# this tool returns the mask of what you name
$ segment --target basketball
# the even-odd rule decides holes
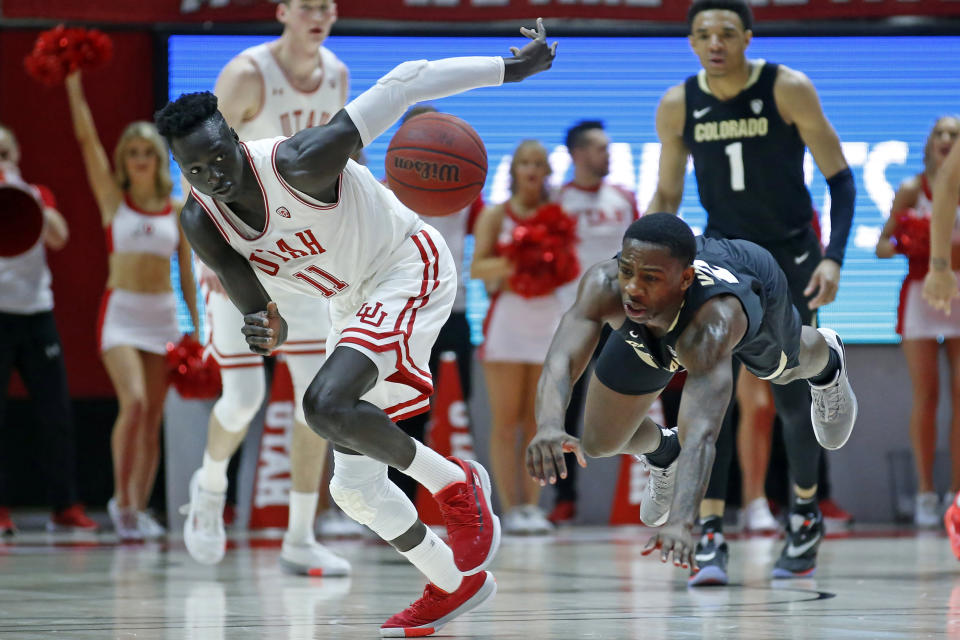
[[[417,213],[428,216],[441,216],[453,213],[471,204],[482,191],[487,171],[487,158],[484,144],[474,129],[464,121],[452,115],[439,113],[425,113],[412,118],[402,125],[391,140],[386,156],[385,166],[388,185],[402,203]]]

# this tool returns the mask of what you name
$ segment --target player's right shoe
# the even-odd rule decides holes
[[[838,449],[844,445],[852,433],[858,412],[858,404],[848,378],[843,344],[838,334],[831,329],[817,328],[830,348],[838,353],[840,360],[840,369],[833,381],[825,385],[810,384],[812,400],[811,407],[811,418],[816,438],[821,446],[831,450]]]
[[[500,544],[501,531],[499,518],[493,513],[491,505],[492,489],[489,476],[485,469],[477,461],[464,461],[451,455],[448,459],[462,468],[467,477],[465,481],[451,483],[435,494],[448,534],[448,543],[452,550],[457,568],[466,575],[477,574],[487,567],[493,559]]]
[[[285,535],[281,550],[280,563],[283,568],[290,572],[301,575],[332,577],[345,576],[349,575],[351,566],[348,561],[334,553],[314,540],[309,540],[304,543],[292,543]]]
[[[676,474],[679,457],[666,467],[659,467],[651,463],[646,456],[639,456],[640,460],[648,467],[649,475],[644,494],[641,499],[640,510],[640,519],[646,526],[655,527],[663,525],[668,518],[674,495]],[[664,428],[664,433],[668,435],[670,431],[676,434],[676,428],[668,430]]]
[[[786,536],[787,543],[775,565],[772,574],[772,578],[801,578],[812,577],[816,570],[816,561],[818,548],[823,538],[824,526],[822,514],[816,506],[812,505],[811,509],[804,513],[792,512],[788,518],[788,530]]]
[[[180,512],[187,516],[184,526],[184,542],[189,553],[198,563],[210,565],[217,564],[223,559],[226,548],[226,537],[223,519],[223,512],[227,492],[214,492],[203,489],[199,484],[200,470],[198,469],[192,476],[189,487],[190,503],[179,508]]]
[[[950,504],[944,515],[944,523],[953,553],[960,561],[960,508],[957,504],[957,500],[960,495],[959,493],[951,499]]]
[[[484,571],[463,578],[460,587],[452,593],[447,593],[428,582],[421,598],[402,611],[390,617],[382,626],[380,630],[381,637],[422,637],[431,635],[454,619],[482,605],[496,593],[497,585],[492,573]]]
[[[688,578],[688,586],[694,587],[705,586],[722,586],[728,584],[727,566],[729,554],[727,545],[720,534],[719,544],[715,532],[708,532],[703,534],[695,549],[694,561],[698,570]]]

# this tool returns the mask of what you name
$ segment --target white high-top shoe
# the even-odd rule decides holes
[[[349,575],[351,568],[349,562],[312,539],[302,542],[294,543],[284,536],[281,552],[280,563],[283,568],[293,573],[302,575],[332,577]]]
[[[188,551],[195,560],[203,564],[211,565],[219,563],[224,556],[226,548],[226,537],[223,520],[223,511],[227,492],[213,492],[203,489],[199,483],[200,469],[193,474],[190,483],[190,503],[181,507],[180,512],[188,515],[184,525],[184,541]]]
[[[830,348],[837,352],[840,358],[840,369],[835,379],[830,383],[820,386],[810,384],[812,400],[811,407],[811,417],[816,438],[822,447],[832,450],[841,448],[851,435],[856,420],[858,409],[856,397],[848,380],[843,343],[835,331],[825,328],[817,328]]]

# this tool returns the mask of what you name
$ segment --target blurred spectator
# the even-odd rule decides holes
[[[610,258],[619,250],[625,229],[639,216],[634,193],[604,180],[609,172],[609,138],[600,120],[585,120],[577,123],[566,131],[565,143],[571,158],[574,170],[572,180],[564,185],[557,196],[557,200],[565,212],[577,219],[578,244],[577,249],[581,274],[592,265]],[[567,454],[567,477],[558,479],[555,505],[548,517],[554,523],[570,522],[576,518],[576,485],[578,467],[573,454]],[[584,392],[590,369],[574,385],[565,420],[565,430],[572,435],[579,435],[585,397]],[[559,290],[564,311],[571,306],[576,298],[579,277]],[[610,332],[609,328],[605,326],[591,363],[595,362]]]
[[[163,536],[166,530],[146,511],[160,461],[160,428],[168,382],[166,344],[180,340],[176,304],[171,281],[171,255],[177,251],[180,286],[195,328],[198,324],[195,284],[191,266],[191,250],[180,229],[178,219],[179,203],[172,202],[168,149],[151,122],[134,122],[127,126],[116,145],[112,168],[100,139],[82,87],[80,71],[67,77],[66,89],[75,134],[79,144],[89,184],[97,203],[109,250],[109,274],[99,316],[98,337],[102,360],[117,394],[119,411],[111,437],[113,460],[114,494],[108,503],[108,513],[121,540]]]
[[[952,313],[948,315],[926,303],[922,298],[923,280],[928,270],[929,242],[911,230],[919,223],[928,235],[932,209],[932,185],[940,168],[960,133],[960,118],[945,115],[937,120],[926,142],[924,152],[924,170],[901,183],[895,195],[891,211],[876,247],[876,255],[880,258],[891,258],[897,253],[904,253],[908,260],[908,272],[902,285],[899,298],[897,332],[902,338],[902,346],[912,384],[912,403],[909,427],[917,474],[917,492],[914,516],[915,525],[922,527],[938,527],[942,510],[934,482],[933,470],[937,438],[936,417],[939,395],[939,339],[943,341],[951,372],[952,405],[951,436],[952,462],[951,493],[960,488],[960,300],[953,299]]]
[[[550,173],[546,149],[539,141],[525,140],[515,149],[511,164],[511,196],[508,201],[484,209],[477,221],[475,231],[475,248],[470,275],[485,282],[491,301],[484,324],[485,340],[481,352],[492,417],[490,450],[493,475],[499,497],[504,529],[508,533],[518,534],[547,532],[553,527],[537,504],[541,487],[526,477],[524,465],[524,448],[536,432],[535,409],[536,388],[550,341],[564,311],[557,289],[543,295],[525,297],[510,288],[509,278],[516,274],[516,265],[499,253],[498,247],[511,244],[515,227],[536,215],[539,209],[548,202],[546,180]]]
[[[53,194],[45,187],[23,183],[19,173],[19,147],[13,132],[0,124],[0,184],[9,183],[29,188],[42,203],[43,229],[36,243],[24,253],[0,259],[0,427],[4,419],[7,392],[13,368],[17,369],[32,400],[37,422],[39,462],[46,478],[50,505],[55,509],[46,528],[51,531],[66,529],[96,530],[97,526],[85,513],[83,506],[77,502],[75,432],[62,348],[53,313],[54,303],[45,249],[61,250],[68,241],[68,225],[58,210]],[[15,530],[6,501],[4,467],[0,463],[0,534],[12,534]],[[34,477],[25,481],[36,482]]]

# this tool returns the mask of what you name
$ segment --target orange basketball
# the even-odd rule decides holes
[[[441,216],[453,213],[469,205],[476,199],[483,187],[487,171],[487,158],[484,144],[474,129],[464,121],[452,115],[439,113],[426,113],[414,117],[401,126],[391,141],[386,154],[386,174],[388,184],[403,204],[419,214],[430,216]]]

